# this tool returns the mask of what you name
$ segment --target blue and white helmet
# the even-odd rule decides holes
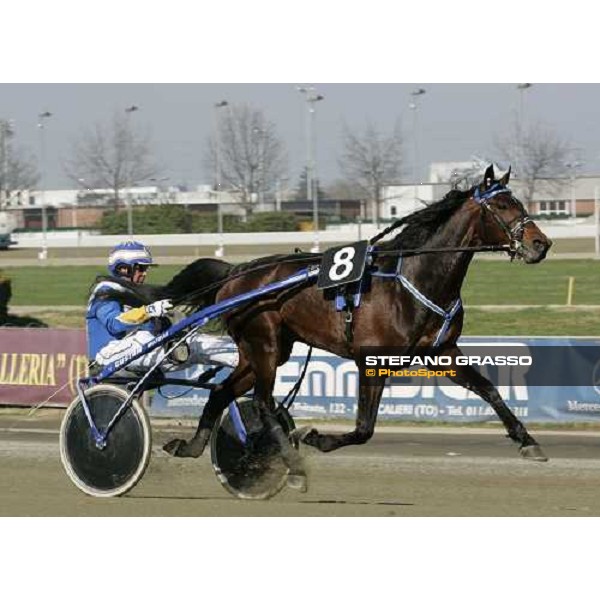
[[[150,250],[142,243],[135,241],[128,241],[119,244],[114,247],[109,254],[108,269],[111,274],[116,277],[119,276],[118,268],[122,266],[127,266],[133,268],[134,265],[153,265],[153,260]]]

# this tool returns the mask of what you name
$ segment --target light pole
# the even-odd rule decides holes
[[[595,240],[595,257],[596,259],[600,258],[600,223],[599,196],[599,190],[598,186],[594,186],[594,212],[595,234],[594,236]]]
[[[156,193],[155,202],[159,205],[163,204],[163,199],[168,200],[168,189],[166,193],[164,189],[165,187],[164,182],[169,181],[170,177],[166,176],[161,178],[153,177],[148,179],[148,182],[155,184],[156,188]]]
[[[276,184],[276,188],[275,207],[277,212],[280,212],[282,207],[282,200],[284,203],[287,199],[288,183],[288,177],[282,177],[277,179]]]
[[[221,168],[221,138],[220,115],[220,109],[228,106],[228,101],[223,100],[214,104],[215,110],[215,189],[217,192],[221,192],[221,175],[222,177]]]
[[[310,250],[313,252],[319,252],[319,227],[318,204],[318,187],[316,178],[315,159],[315,150],[316,144],[314,131],[315,111],[315,106],[316,102],[323,100],[324,96],[316,93],[316,89],[312,86],[303,87],[297,86],[297,91],[305,95],[308,109],[307,114],[306,126],[307,148],[307,167],[306,171],[307,179],[307,200],[310,204],[312,201],[313,212],[314,247]]]
[[[532,87],[533,84],[529,83],[519,83],[516,87],[519,93],[519,105],[517,115],[517,136],[516,143],[517,147],[515,153],[516,164],[519,171],[523,171],[523,166],[522,162],[523,154],[523,130],[525,122],[525,114],[524,110],[525,104],[525,92]]]
[[[531,88],[534,85],[530,83],[519,83],[516,87],[519,92],[519,105],[518,120],[519,128],[521,128],[523,124],[524,118],[524,95],[525,91]]]
[[[366,213],[364,200],[360,200],[359,212],[357,220],[357,226],[358,241],[362,241],[362,225],[363,221],[366,217]]]
[[[47,230],[48,226],[47,219],[47,212],[45,198],[45,187],[44,183],[46,142],[45,137],[45,121],[52,116],[52,113],[48,111],[44,111],[38,115],[38,128],[40,132],[40,196],[42,219],[42,248],[38,256],[42,260],[46,260],[48,252],[47,245]]]
[[[574,225],[576,222],[576,196],[575,192],[576,172],[577,169],[582,166],[583,163],[577,161],[565,163],[565,167],[569,169],[570,175],[569,174],[570,182],[570,217]]]
[[[413,165],[415,187],[419,182],[419,156],[418,133],[418,119],[419,97],[425,94],[426,90],[423,88],[418,88],[410,93],[413,99],[409,104],[409,109],[413,110],[413,133],[414,155],[414,167]]]
[[[133,236],[132,194],[133,180],[132,166],[133,162],[133,146],[131,126],[129,117],[134,112],[138,111],[139,107],[135,105],[125,108],[127,128],[127,151],[125,155],[125,159],[129,164],[125,172],[126,174],[126,184],[128,188],[127,193],[127,233],[130,240]]]
[[[12,122],[2,119],[0,122],[0,150],[2,154],[1,159],[1,169],[2,167],[0,186],[0,208],[4,202],[8,202],[8,195],[9,191],[7,183],[8,173],[8,158],[9,151],[8,140],[13,134]]]
[[[89,187],[87,186],[85,178],[78,178],[77,180],[80,186],[81,190],[82,191],[78,191],[73,209],[72,218],[72,225],[74,229],[77,229],[78,225],[77,213],[79,202],[80,193],[84,191],[84,190],[89,191]]]
[[[222,202],[221,189],[222,181],[221,158],[221,137],[220,114],[220,109],[228,106],[227,100],[223,100],[214,104],[215,110],[215,187],[217,203],[217,226],[219,238],[217,249],[215,251],[215,256],[219,258],[224,257],[223,215],[222,210]]]

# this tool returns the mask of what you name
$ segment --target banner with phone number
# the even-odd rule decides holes
[[[465,347],[471,345],[512,346],[530,353],[534,359],[529,377],[523,377],[522,370],[504,371],[503,382],[497,389],[512,411],[523,421],[538,422],[576,422],[600,420],[600,339],[496,337],[463,337],[459,345]],[[422,385],[386,385],[379,407],[379,417],[406,421],[425,420],[435,422],[469,422],[498,421],[491,407],[474,393],[453,384],[444,377],[432,382],[428,381]],[[338,419],[354,419],[356,415],[358,387],[358,370],[354,363],[315,349],[305,377],[293,406],[292,415],[299,417]],[[167,387],[154,394],[151,404],[151,413],[156,415],[198,416],[209,395],[203,390],[172,388]],[[283,399],[302,373],[307,347],[297,343],[290,361],[278,369],[274,391],[275,398]],[[577,381],[579,385],[540,386],[539,382],[544,380],[544,372],[552,373],[555,382],[557,373],[563,373],[565,382]],[[196,368],[185,373],[190,377],[197,377],[203,368]],[[544,358],[536,361],[536,350]],[[486,376],[485,368],[480,371]],[[538,385],[528,384],[530,380]]]
[[[495,338],[466,338],[461,338],[461,345],[479,344],[526,346],[532,354],[534,368],[565,373],[565,380],[590,381],[588,385],[551,387],[527,384],[522,377],[509,378],[497,388],[513,412],[523,421],[544,422],[552,421],[575,422],[600,420],[600,360],[595,360],[593,354],[576,351],[579,346],[597,346],[600,358],[600,339],[499,337]],[[47,406],[67,406],[75,394],[74,381],[86,374],[85,331],[79,330],[0,328],[0,405],[33,406],[45,402]],[[463,388],[452,385],[444,378],[431,385],[389,385],[384,390],[379,409],[379,417],[408,421],[417,420],[463,422],[497,420],[491,407],[477,396]],[[356,414],[358,383],[358,371],[354,363],[316,349],[291,412],[297,417],[354,419]],[[153,416],[198,416],[209,395],[203,390],[166,386],[152,394],[150,411]],[[294,385],[303,369],[307,348],[297,343],[290,361],[278,369],[274,392],[276,398],[282,399]],[[543,365],[535,362],[535,349],[540,346],[557,348],[550,362],[546,352]],[[205,368],[197,367],[177,375],[197,377]],[[540,382],[539,371],[532,380]],[[226,369],[219,377],[227,377]]]

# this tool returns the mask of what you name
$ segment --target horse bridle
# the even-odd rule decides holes
[[[473,194],[473,200],[489,213],[509,239],[509,253],[513,259],[522,245],[525,226],[533,221],[526,212],[521,202],[514,196],[509,188],[499,183],[496,183],[482,193],[478,186]],[[490,204],[490,200],[494,197],[504,193],[508,193],[520,209],[521,215],[507,223],[503,220],[497,212]]]

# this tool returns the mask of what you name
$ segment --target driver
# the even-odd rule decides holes
[[[164,319],[173,309],[172,301],[165,299],[134,308],[110,295],[111,291],[135,294],[135,287],[144,283],[148,270],[154,263],[150,250],[142,242],[128,241],[114,247],[109,254],[108,270],[112,277],[100,281],[92,290],[88,304],[86,318],[88,358],[101,367],[140,349],[164,329]],[[172,352],[161,366],[164,371],[179,370],[200,363],[234,368],[238,362],[238,354],[234,343],[227,337],[219,338],[197,332]],[[162,361],[165,351],[161,346],[141,356],[127,365],[127,370],[146,371],[158,361]]]

